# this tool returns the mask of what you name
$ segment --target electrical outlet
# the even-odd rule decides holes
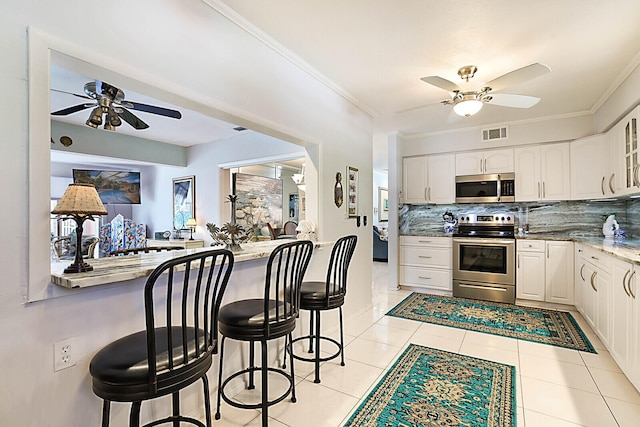
[[[69,338],[64,340],[54,343],[54,371],[59,371],[76,365],[76,361],[74,352],[75,348],[75,338]]]

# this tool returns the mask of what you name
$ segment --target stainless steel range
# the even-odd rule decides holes
[[[499,302],[515,303],[515,248],[514,215],[510,213],[496,213],[492,214],[464,214],[458,215],[458,227],[453,236],[453,295],[457,296]]]

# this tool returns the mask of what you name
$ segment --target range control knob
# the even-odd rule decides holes
[[[511,219],[511,217],[509,216],[507,216],[507,220],[510,221]]]

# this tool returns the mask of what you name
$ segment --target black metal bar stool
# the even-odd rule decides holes
[[[205,408],[207,427],[211,427],[211,413],[208,382],[206,374],[212,363],[212,354],[217,353],[218,317],[221,301],[233,267],[234,259],[232,252],[222,249],[201,252],[172,259],[161,264],[153,271],[147,280],[144,291],[146,329],[114,341],[98,351],[91,361],[89,369],[94,393],[103,399],[102,427],[107,427],[109,423],[111,402],[132,402],[129,425],[133,427],[139,427],[141,402],[172,393],[172,415],[145,425],[150,426],[171,422],[176,427],[182,422],[204,427],[203,423],[196,419],[180,415],[179,391],[200,379],[203,383]]]
[[[333,247],[329,263],[326,281],[306,281],[302,283],[301,292],[300,309],[310,311],[310,320],[309,335],[296,338],[293,342],[309,339],[309,353],[314,353],[313,347],[315,342],[315,353],[313,357],[304,357],[293,352],[293,346],[285,346],[285,352],[289,352],[292,357],[296,359],[315,363],[315,374],[314,383],[320,383],[320,363],[333,359],[341,355],[341,365],[344,366],[344,340],[342,308],[347,290],[347,278],[348,268],[357,243],[357,235],[348,235],[337,240]],[[321,336],[321,311],[330,310],[339,308],[340,342],[330,337]],[[320,352],[320,345],[321,341],[331,342],[337,346],[338,350],[329,356],[321,357]]]
[[[232,406],[245,409],[262,409],[262,426],[268,426],[268,407],[282,401],[290,394],[292,402],[296,402],[294,369],[293,362],[291,366],[290,375],[284,370],[268,366],[268,341],[285,336],[291,337],[291,333],[294,329],[299,310],[299,293],[303,278],[311,257],[313,246],[312,241],[300,240],[280,245],[274,249],[268,260],[263,298],[241,300],[226,304],[219,311],[219,330],[222,335],[219,368],[217,410],[214,418],[220,419],[221,398]],[[249,367],[232,374],[223,381],[222,377],[225,342],[226,338],[249,342]],[[244,404],[228,397],[224,390],[231,380],[248,373],[248,389],[255,389],[254,374],[257,370],[261,373],[261,403]],[[268,400],[268,376],[270,372],[284,376],[289,382],[288,389],[276,399]],[[254,342],[261,342],[261,366],[254,366]]]

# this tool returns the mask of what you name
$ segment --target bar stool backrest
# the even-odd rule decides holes
[[[264,328],[268,337],[275,331],[270,330],[270,326],[284,323],[295,320],[299,313],[300,288],[313,251],[313,242],[306,240],[300,240],[280,245],[273,250],[268,260],[265,285]]]
[[[348,235],[337,240],[333,247],[327,273],[326,286],[327,305],[329,299],[339,297],[344,297],[347,291],[347,280],[348,268],[355,250],[357,239],[357,235]]]
[[[188,376],[190,365],[196,365],[201,359],[217,353],[218,333],[218,314],[223,296],[234,264],[233,252],[225,249],[215,249],[183,256],[169,260],[156,267],[147,280],[144,293],[149,373],[149,384],[153,387],[162,387],[162,376],[170,377],[181,371]],[[174,347],[171,342],[181,343]],[[157,349],[167,349],[158,353]]]

